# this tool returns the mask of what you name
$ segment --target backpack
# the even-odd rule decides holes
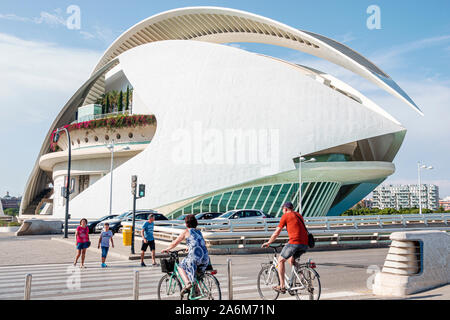
[[[308,247],[310,248],[314,248],[315,246],[315,240],[314,236],[310,233],[309,232],[303,220],[299,216],[298,217],[296,212],[294,212],[294,214],[299,220],[303,225],[306,231],[307,231],[308,237]]]

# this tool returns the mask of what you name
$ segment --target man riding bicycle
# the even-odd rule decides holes
[[[286,227],[289,237],[289,241],[282,250],[278,260],[278,272],[281,285],[273,287],[274,290],[282,294],[286,293],[285,282],[285,262],[289,259],[291,266],[294,266],[296,258],[300,257],[308,248],[308,233],[305,227],[303,217],[298,213],[292,210],[294,209],[292,202],[287,202],[283,205],[282,212],[283,210],[283,215],[278,226],[272,235],[268,242],[263,243],[262,247],[266,248],[277,239],[283,228]]]

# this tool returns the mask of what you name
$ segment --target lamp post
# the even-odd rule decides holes
[[[114,139],[113,139],[111,144],[106,147],[111,151],[111,155],[110,174],[110,200],[109,211],[109,215],[112,215],[112,196],[113,178],[113,172],[114,154]]]
[[[113,139],[111,144],[107,145],[107,148],[111,151],[111,155],[110,174],[110,200],[109,211],[109,215],[112,215],[112,197],[113,179],[113,173],[114,155],[114,148],[115,144],[114,143],[114,139]],[[130,147],[126,146],[122,149],[125,150],[130,150]]]
[[[66,133],[68,140],[68,152],[67,181],[64,187],[64,196],[66,200],[65,214],[64,233],[64,238],[68,238],[68,230],[69,208],[70,188],[71,180],[70,182],[71,176],[70,178],[71,164],[71,141],[69,131],[65,128],[58,128],[55,132],[53,138],[53,142],[55,143],[58,141],[59,137],[61,131],[64,131]]]
[[[302,156],[300,152],[299,159],[299,213],[302,215],[302,175],[301,176],[302,170],[302,162],[306,163],[315,162],[316,162],[316,160],[315,158],[311,158],[307,160],[303,157]]]
[[[429,166],[421,164],[420,161],[419,161],[417,165],[418,169],[418,184],[419,202],[419,214],[422,214],[422,209],[421,192],[421,177],[420,175],[421,169],[430,170],[434,169],[433,168],[432,166]]]

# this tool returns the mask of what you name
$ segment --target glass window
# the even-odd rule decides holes
[[[276,200],[274,202],[271,212],[265,211],[264,212],[269,215],[274,216],[277,214],[283,204],[283,201],[288,198],[286,197],[288,192],[292,185],[293,184],[284,184],[281,189],[281,191],[278,196]]]
[[[251,193],[247,203],[246,208],[252,208],[258,196],[259,192],[260,192],[262,187],[255,187]]]
[[[267,199],[263,209],[261,210],[264,212],[268,212],[272,206],[275,201],[279,191],[280,190],[282,185],[280,184],[276,185],[274,185]]]
[[[226,210],[227,212],[227,208],[226,206],[231,196],[232,192],[228,192],[224,194],[223,195],[223,196],[221,200],[220,199],[219,207],[219,211],[225,212]]]
[[[240,198],[236,206],[236,208],[241,209],[245,209],[244,207],[245,203],[246,203],[251,191],[251,188],[247,188],[245,189],[244,189],[240,196]]]
[[[221,197],[223,195],[219,194],[217,195],[215,195],[212,199],[210,207],[211,207],[211,211],[216,211],[221,212],[218,205]],[[225,210],[221,211],[223,212],[227,211]]]
[[[231,209],[236,209],[236,204],[242,192],[242,189],[238,190],[235,190],[232,194],[231,198],[228,204],[228,208],[226,209],[233,210]],[[239,209],[238,207],[237,209]]]
[[[268,197],[270,190],[273,187],[270,185],[266,186],[264,186],[253,208],[258,209],[262,209],[262,207],[266,198]]]

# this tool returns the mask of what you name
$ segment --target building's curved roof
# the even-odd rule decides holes
[[[171,10],[152,16],[136,24],[121,35],[106,51],[95,68],[94,72],[122,53],[137,46],[147,43],[166,40],[195,40],[219,43],[242,42],[253,42],[271,44],[286,47],[304,52],[319,57],[343,67],[367,79],[388,92],[399,98],[419,113],[423,113],[410,97],[384,72],[365,57],[339,42],[311,32],[299,30],[274,20],[240,10],[216,7],[190,7]],[[93,90],[103,89],[99,87]],[[92,99],[96,98],[94,93]]]

